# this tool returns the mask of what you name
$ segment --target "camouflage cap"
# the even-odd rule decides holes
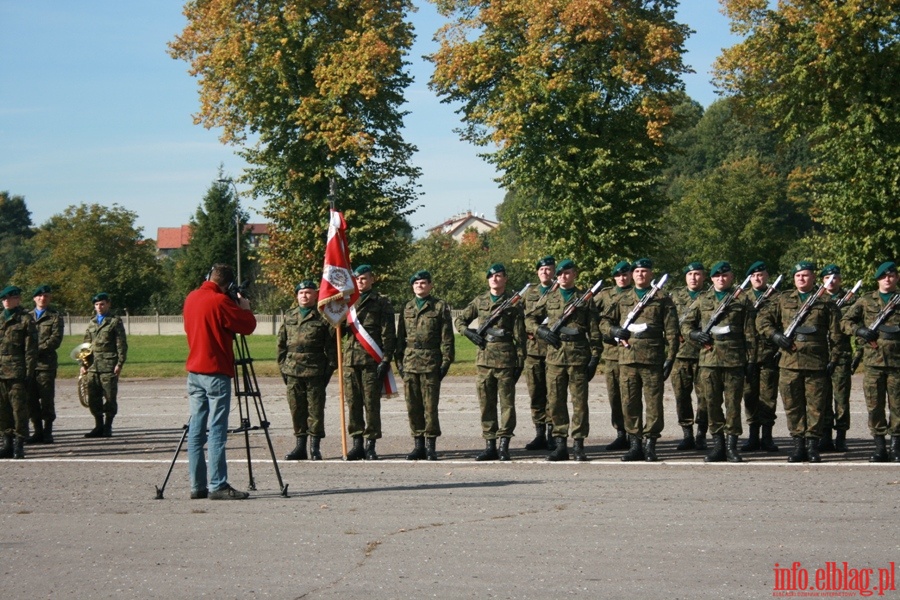
[[[295,286],[295,293],[301,290],[308,290],[306,289],[316,290],[318,289],[316,283],[312,280],[308,279],[304,279]]]
[[[52,290],[51,286],[45,284],[38,287],[33,291],[32,298],[40,295],[51,294]]]
[[[841,272],[840,268],[834,264],[827,264],[820,272],[820,276],[823,277],[831,275],[836,275],[840,276]]]
[[[537,261],[535,268],[536,270],[542,267],[548,266],[551,267],[555,266],[556,262],[554,257],[551,255],[549,255],[544,257]]]
[[[409,283],[412,284],[419,280],[426,280],[431,283],[432,277],[429,271],[425,270],[419,270],[414,273],[409,279]]]
[[[92,303],[96,303],[102,301],[110,301],[110,297],[108,293],[104,292],[99,292],[92,297]]]
[[[10,285],[3,289],[0,293],[0,300],[7,299],[5,298],[12,297],[21,296],[21,290],[18,286]]]
[[[704,265],[698,261],[694,261],[685,266],[683,270],[683,274],[686,274],[692,271],[705,271]]]
[[[556,274],[559,275],[563,270],[576,268],[575,262],[570,259],[565,259],[557,264],[556,269]]]
[[[896,264],[892,261],[888,261],[881,264],[876,270],[874,275],[874,279],[877,280],[881,279],[885,274],[890,273],[897,273],[897,269]]]
[[[648,258],[641,258],[633,262],[632,268],[635,269],[639,268],[648,269],[652,269],[653,265],[652,261]]]
[[[799,272],[804,270],[808,270],[814,272],[817,270],[816,264],[811,261],[803,260],[798,262],[793,266],[791,271],[791,275],[794,275]]]
[[[373,272],[371,265],[367,264],[361,264],[355,268],[353,272],[354,276],[359,276],[364,274]]]
[[[728,273],[732,272],[732,267],[729,262],[725,261],[717,261],[712,267],[710,271],[710,276],[714,276]]]
[[[757,261],[750,265],[750,266],[747,270],[745,276],[748,276],[754,273],[761,272],[766,272],[768,271],[766,263],[762,261]]]
[[[505,266],[501,263],[495,263],[490,266],[485,277],[489,278],[493,275],[499,273],[506,273]]]
[[[626,273],[630,273],[632,270],[631,262],[623,260],[618,262],[613,268],[612,272],[612,276],[620,275]]]

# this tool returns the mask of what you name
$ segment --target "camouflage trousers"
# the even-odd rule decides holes
[[[531,417],[534,424],[538,425],[551,422],[547,415],[547,387],[546,366],[544,357],[530,356],[526,356],[524,369],[530,400]]]
[[[56,420],[55,405],[55,387],[56,373],[53,371],[36,371],[34,379],[27,385],[28,406],[29,418],[34,421],[40,420],[52,422]]]
[[[831,378],[827,379],[826,398],[822,419],[824,429],[830,429],[846,431],[850,428],[850,403],[851,379],[852,373],[850,368],[849,361],[841,361],[837,366]]]
[[[515,397],[515,381],[513,368],[501,368],[478,366],[477,371],[476,385],[481,414],[482,438],[487,439],[495,439],[499,437],[513,437],[516,424]],[[500,410],[498,420],[498,403]]]
[[[381,413],[380,414],[383,383],[377,376],[377,365],[373,364],[369,365],[344,367],[344,380],[345,392],[348,398],[348,414],[347,432],[351,437],[360,436],[374,440],[382,437]]]
[[[868,412],[868,422],[870,431],[873,436],[900,436],[900,369],[872,367],[866,366],[863,385]],[[889,411],[889,421],[885,414],[886,406]]]
[[[585,439],[589,433],[588,384],[584,364],[579,366],[547,364],[548,404],[548,410],[552,425],[552,437],[568,437],[570,432],[570,415],[568,410],[567,395],[571,398],[572,405],[571,426],[571,436],[575,439]]]
[[[309,435],[321,438],[325,436],[324,421],[325,399],[325,381],[323,376],[307,377],[300,377],[285,375],[287,382],[287,399],[292,419],[293,429],[295,436]]]
[[[825,395],[828,377],[825,371],[782,369],[779,375],[779,383],[788,427],[791,437],[820,438],[822,422],[821,417],[825,404]]]
[[[683,427],[689,427],[693,425],[704,426],[709,422],[706,393],[704,394],[701,386],[699,360],[675,358],[671,376],[672,388],[676,403],[676,412],[679,424]],[[697,400],[697,406],[696,417],[693,409],[692,398],[692,392],[696,392]]]
[[[28,417],[26,385],[24,380],[16,379],[0,379],[0,432],[7,435],[15,435],[23,438],[28,436]]]
[[[640,437],[655,439],[659,438],[664,427],[664,416],[663,405],[664,383],[662,372],[662,365],[648,365],[634,364],[624,365],[620,363],[619,372],[625,429],[630,434]],[[646,409],[646,418],[643,417]]]
[[[714,435],[723,432],[729,435],[740,436],[742,432],[741,423],[741,402],[744,385],[745,371],[744,367],[699,367],[699,379],[706,394],[709,422],[709,432]]]
[[[439,437],[441,433],[438,411],[441,381],[439,370],[428,373],[406,373],[404,377],[404,384],[410,431],[413,437],[423,436],[429,438]]]
[[[111,372],[104,372],[100,373],[96,372],[88,371],[85,375],[87,386],[88,406],[91,414],[96,418],[105,415],[108,417],[115,416],[117,412],[118,376]]]
[[[758,363],[758,372],[752,377],[746,378],[744,388],[743,399],[747,425],[770,426],[774,425],[776,418],[777,400],[779,388],[779,368],[774,358],[766,361]]]
[[[604,360],[603,367],[605,377],[608,399],[611,412],[611,425],[617,431],[623,431],[625,430],[620,387],[619,364],[617,360]]]

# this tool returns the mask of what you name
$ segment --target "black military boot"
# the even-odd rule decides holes
[[[475,457],[475,461],[489,461],[498,460],[499,456],[497,450],[497,444],[496,439],[487,439],[485,445],[485,449]]]
[[[767,452],[779,452],[779,447],[774,442],[772,434],[772,425],[762,425],[762,433],[760,441],[760,447]]]
[[[553,436],[553,427],[552,423],[546,423],[546,431],[545,435],[546,439],[546,449],[551,452],[555,450],[556,439]]]
[[[804,462],[807,458],[805,442],[803,437],[793,437],[792,440],[794,448],[793,451],[788,458],[788,463],[793,463]]]
[[[315,461],[322,460],[322,456],[320,450],[320,438],[316,436],[309,436],[310,442],[309,459]]]
[[[657,462],[658,458],[656,452],[656,438],[648,438],[644,440],[643,452],[644,450],[645,460],[647,462]]]
[[[900,436],[893,436],[891,443],[891,453],[893,462],[900,462]]]
[[[105,423],[103,427],[102,437],[112,437],[112,424],[114,419],[114,415],[107,415],[106,418]]]
[[[708,430],[708,425],[705,423],[697,423],[697,431],[695,439],[695,450],[707,450],[706,438],[706,434]]]
[[[726,460],[727,456],[725,446],[725,435],[723,431],[712,435],[713,446],[708,455],[704,458],[704,462],[722,462]]]
[[[366,439],[365,454],[365,460],[380,460],[376,452],[376,439]]]
[[[426,438],[425,443],[426,460],[430,461],[437,461],[438,457],[436,451],[436,440],[435,436],[430,438]]]
[[[806,438],[806,449],[808,462],[813,463],[818,463],[823,462],[819,453],[819,440],[812,438]]]
[[[0,448],[0,459],[7,459],[12,458],[13,454],[13,436],[9,434],[4,434],[3,439],[3,444]]]
[[[567,437],[556,437],[554,440],[554,450],[547,455],[547,460],[552,462],[569,460],[569,455],[567,445]]]
[[[727,461],[733,463],[744,462],[738,451],[738,435],[728,435],[725,448]]]
[[[817,448],[818,452],[835,452],[835,446],[834,442],[832,438],[832,428],[823,428],[822,437],[818,441]]]
[[[34,433],[25,440],[25,443],[30,444],[39,444],[44,443],[44,430],[42,421],[38,419],[31,420],[33,427]]]
[[[605,447],[605,451],[614,451],[627,449],[629,445],[628,439],[626,433],[623,429],[619,429],[621,430],[617,430],[617,435],[616,439]]]
[[[741,451],[748,452],[758,451],[762,448],[760,436],[760,425],[756,424],[749,424],[749,432],[747,441],[741,447]]]
[[[414,439],[414,448],[407,456],[407,460],[424,460],[426,457],[425,444],[425,440],[423,436],[416,436]]]
[[[834,451],[842,453],[848,452],[848,448],[846,442],[846,430],[835,430]]]
[[[25,459],[24,446],[25,438],[17,436],[15,436],[13,442],[13,448],[12,459]]]
[[[545,424],[541,423],[535,425],[536,434],[534,439],[525,445],[525,450],[532,451],[543,450],[547,449],[547,441],[546,428]]]
[[[683,434],[683,440],[676,446],[676,450],[681,451],[687,451],[694,450],[696,447],[692,426],[682,426]]]
[[[584,450],[584,439],[573,439],[573,450],[572,454],[575,461],[583,462],[588,460]]]
[[[53,431],[53,421],[49,420],[45,420],[43,427],[43,443],[48,444],[54,444]]]
[[[353,447],[347,454],[347,460],[350,461],[364,460],[365,454],[362,435],[357,436],[353,436]]]
[[[621,457],[621,460],[627,462],[644,460],[644,455],[641,443],[641,439],[638,435],[628,434],[629,448],[628,452]]]
[[[869,462],[888,462],[889,458],[886,446],[886,439],[884,435],[878,435],[874,437],[875,445],[875,453],[870,457]]]
[[[90,431],[83,436],[86,438],[98,438],[103,436],[104,427],[103,422],[103,414],[99,415],[95,415],[95,427]]]
[[[500,437],[499,450],[498,452],[500,461],[510,461],[511,459],[509,452],[510,437]]]
[[[300,436],[296,436],[296,444],[293,450],[286,455],[285,454],[284,460],[292,461],[295,460],[308,460],[307,447],[307,435],[302,435]]]

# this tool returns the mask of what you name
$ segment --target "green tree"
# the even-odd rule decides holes
[[[18,267],[27,264],[30,260],[30,256],[23,243],[33,235],[31,214],[26,205],[24,197],[11,194],[7,191],[1,191],[0,196],[0,282],[9,282]]]
[[[251,166],[243,178],[256,197],[265,199],[264,215],[271,221],[269,241],[262,258],[266,278],[286,291],[298,280],[321,273],[330,202],[343,211],[352,233],[350,238],[353,261],[387,265],[404,252],[406,221],[415,199],[419,170],[409,162],[415,148],[401,138],[403,93],[411,81],[404,61],[413,40],[412,25],[404,19],[413,6],[408,0],[342,0],[326,3],[298,0],[267,2],[256,0],[193,1],[185,4],[186,27],[170,45],[170,55],[191,63],[190,73],[198,78],[201,108],[195,120],[207,127],[222,127],[222,141],[243,146],[241,153]]]
[[[49,282],[54,288],[54,303],[62,310],[83,315],[92,313],[91,297],[98,292],[104,291],[110,294],[115,309],[138,314],[152,309],[151,296],[163,286],[160,266],[155,255],[156,248],[152,240],[143,238],[141,228],[135,226],[136,214],[115,204],[110,207],[94,204],[82,204],[68,207],[63,213],[55,215],[38,228],[33,238],[27,242],[27,249],[34,256],[34,261],[18,270],[15,276],[20,285],[33,286]]]

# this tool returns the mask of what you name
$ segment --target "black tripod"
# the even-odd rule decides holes
[[[254,478],[251,457],[249,431],[263,429],[282,496],[287,497],[288,484],[284,484],[277,462],[274,449],[268,429],[270,424],[267,420],[257,379],[245,336],[240,333],[235,340],[235,373],[233,381],[234,393],[238,404],[240,424],[238,428],[230,430],[230,433],[244,433],[249,479],[248,489],[253,491],[257,490]],[[188,434],[190,423],[183,425],[183,432],[162,486],[156,486],[156,499],[164,499],[163,493],[172,472],[178,455]],[[259,425],[251,425],[250,398],[252,398]]]

